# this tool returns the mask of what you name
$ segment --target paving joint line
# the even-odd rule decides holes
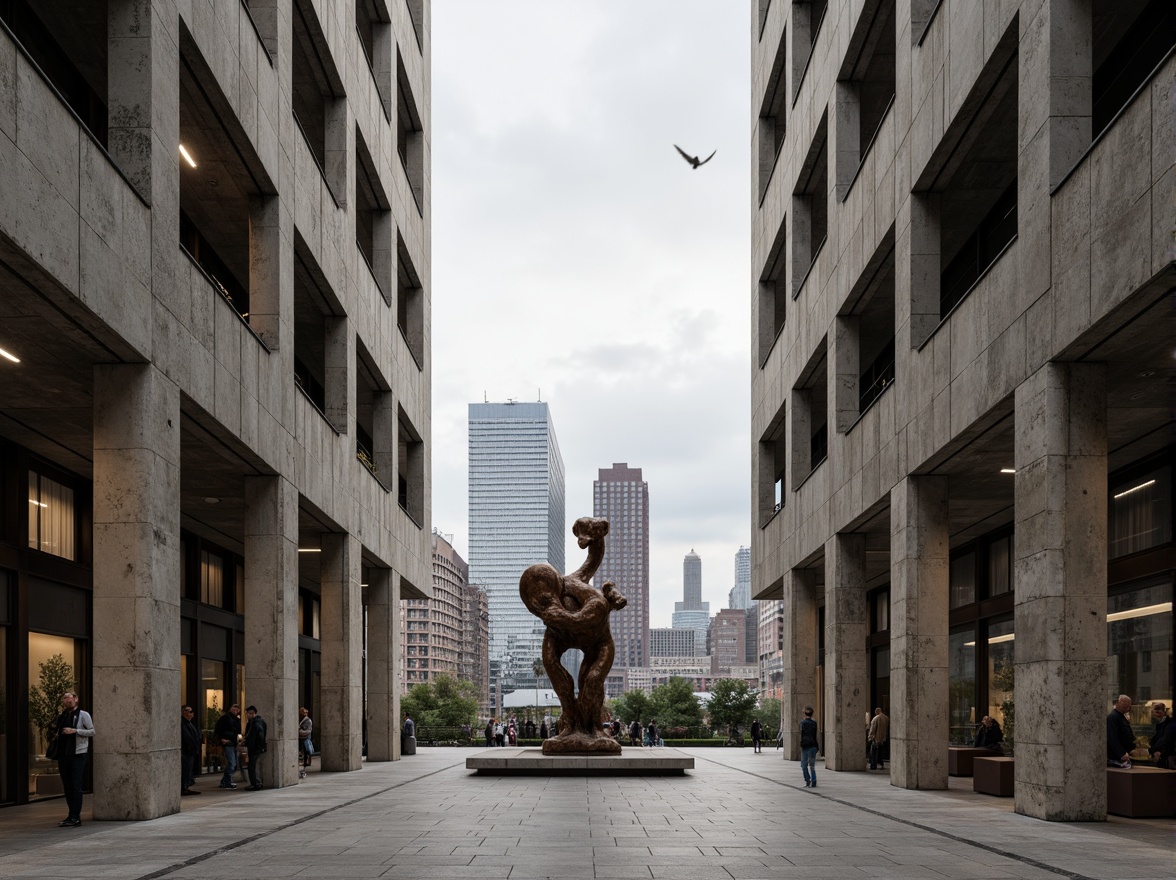
[[[141,876],[134,880],[154,880],[228,852],[280,832],[344,808],[354,805],[396,789],[422,780],[463,765],[461,761],[457,763],[442,767],[417,777],[399,782],[379,790],[301,817],[287,823],[216,848],[208,852],[197,855]]]
[[[924,824],[860,805],[856,803],[809,790],[804,793],[835,803],[916,828],[956,842],[962,843],[1043,870],[1074,880],[1097,880],[1088,876],[1051,865],[1014,852],[1003,850],[994,846],[973,840]],[[786,787],[799,792],[799,788],[792,784],[741,768],[719,762],[713,758],[699,757],[702,760]]]

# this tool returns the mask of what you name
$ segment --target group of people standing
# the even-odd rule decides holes
[[[1107,718],[1107,766],[1126,769],[1132,766],[1132,754],[1137,748],[1135,733],[1129,719],[1133,703],[1130,695],[1120,694]],[[1148,756],[1157,768],[1176,770],[1176,728],[1164,703],[1156,702],[1151,705],[1150,713],[1153,729],[1148,744]]]
[[[268,724],[252,704],[245,709],[246,720],[243,731],[240,704],[233,704],[217,721],[212,731],[210,745],[221,749],[224,757],[224,768],[218,787],[235,791],[238,787],[232,778],[239,768],[242,750],[245,758],[250,790],[257,791],[263,788],[263,759],[268,747]],[[193,787],[201,760],[201,748],[204,744],[204,736],[195,721],[193,707],[185,704],[181,710],[180,738],[181,742],[181,796],[190,796],[203,794]],[[307,707],[300,707],[298,731],[300,745],[299,778],[303,778],[314,754],[312,720]]]

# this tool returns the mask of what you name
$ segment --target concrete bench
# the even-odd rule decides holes
[[[976,757],[998,757],[991,749],[968,747],[948,747],[948,770],[949,776],[966,777],[973,776],[973,762]]]
[[[1107,767],[1107,813],[1115,815],[1136,818],[1169,817],[1176,815],[1176,771],[1167,770],[1154,767],[1134,767],[1130,769],[1111,768]]]
[[[1006,757],[975,757],[973,761],[973,788],[975,792],[1001,797],[1012,797],[1014,793],[1014,759]]]

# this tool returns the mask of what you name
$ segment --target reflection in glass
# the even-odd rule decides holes
[[[30,548],[72,560],[76,560],[76,534],[74,493],[73,489],[30,470],[29,475],[29,515],[28,544]]]
[[[1140,748],[1136,757],[1144,758],[1148,738],[1152,731],[1149,715],[1151,704],[1158,701],[1171,707],[1173,696],[1172,584],[1170,577],[1166,575],[1141,584],[1133,589],[1108,596],[1107,711],[1120,693],[1132,697],[1133,705],[1130,719]]]
[[[1108,524],[1108,557],[1113,559],[1163,544],[1172,541],[1171,467],[1164,467],[1150,473],[1113,486],[1110,491],[1110,504]]]
[[[952,559],[950,566],[950,608],[956,608],[971,604],[976,601],[975,588],[975,551],[970,551]]]
[[[81,642],[72,638],[29,632],[28,637],[29,675],[29,740],[28,763],[30,799],[64,794],[56,762],[45,757],[49,729],[62,710],[60,698],[64,691],[78,686],[76,671],[81,667]]]
[[[988,640],[987,640],[989,696],[987,713],[996,720],[1003,730],[1006,753],[1012,754],[1015,729],[1014,696],[1014,620],[1010,617],[1003,620],[988,623]]]
[[[988,596],[993,597],[1007,593],[1012,588],[1011,563],[1012,536],[1007,536],[991,541],[988,547]]]
[[[971,744],[975,723],[979,720],[975,717],[976,691],[975,628],[970,626],[952,632],[949,636],[949,741],[954,744]]]

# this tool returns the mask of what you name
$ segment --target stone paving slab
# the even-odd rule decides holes
[[[314,773],[299,785],[280,790],[223,792],[183,800],[180,814],[145,823],[94,823],[86,810],[81,829],[58,829],[60,801],[0,810],[0,878],[238,879],[242,876],[453,880],[470,877],[512,880],[641,878],[759,880],[787,878],[893,878],[897,880],[984,878],[1125,880],[1173,876],[1173,823],[1154,820],[1075,824],[1047,823],[991,807],[993,800],[962,791],[912,792],[892,787],[884,774],[819,772],[821,788],[803,789],[798,764],[746,749],[692,750],[696,770],[683,777],[483,777],[464,768],[469,750],[422,748],[416,756],[346,774]]]

